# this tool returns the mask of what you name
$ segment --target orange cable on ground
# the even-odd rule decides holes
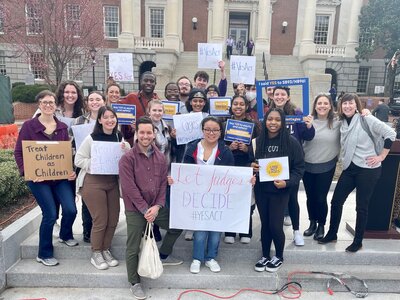
[[[8,218],[2,222],[0,223],[0,227],[1,226],[6,223],[16,215],[22,211],[27,208],[33,207],[36,202],[37,201],[33,201],[32,203],[22,207],[22,208],[18,210],[14,213]],[[24,300],[26,299],[22,299],[20,300]]]

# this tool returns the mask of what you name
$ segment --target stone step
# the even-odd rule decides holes
[[[343,265],[322,265],[315,263],[306,265],[285,263],[277,273],[255,272],[252,264],[240,262],[228,263],[226,258],[221,258],[220,263],[222,271],[214,274],[203,265],[199,274],[190,274],[189,269],[190,261],[178,266],[165,266],[163,275],[156,280],[143,278],[142,283],[149,288],[188,289],[219,289],[224,290],[229,289],[252,288],[256,289],[273,290],[287,282],[288,275],[293,281],[299,281],[305,291],[318,291],[325,290],[327,281],[331,277],[308,273],[312,271],[317,272],[322,271],[352,275],[365,280],[369,288],[369,292],[387,292],[400,293],[400,274],[397,266]],[[46,267],[32,259],[24,259],[7,272],[7,287],[60,287],[83,288],[126,288],[130,286],[127,280],[125,261],[121,261],[119,266],[102,271],[94,268],[88,260],[78,259],[60,259],[60,264],[55,267]],[[347,283],[355,288],[360,288],[359,283],[351,280],[346,280]],[[336,282],[331,285],[336,290],[343,291],[343,287],[339,288]]]

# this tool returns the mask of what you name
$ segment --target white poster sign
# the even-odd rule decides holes
[[[213,69],[219,69],[218,64],[222,59],[222,44],[206,43],[198,43],[198,68]]]
[[[290,175],[289,168],[288,157],[275,157],[277,158],[263,159],[259,159],[259,170],[260,182],[272,181],[277,180],[286,180],[290,179]]]
[[[255,84],[256,56],[234,56],[234,55],[230,57],[230,72],[231,82],[234,83]]]
[[[173,163],[171,173],[174,182],[171,186],[170,227],[172,228],[224,232],[230,232],[247,233],[249,228],[252,186],[250,182],[253,173],[252,168],[246,167],[217,166],[211,165],[177,164]]]
[[[72,125],[73,121],[74,123],[75,118],[72,118],[60,116],[56,118],[60,119],[58,120],[62,122],[68,126],[68,129],[70,129]]]
[[[119,175],[119,161],[123,154],[123,151],[121,147],[121,143],[117,142],[111,142],[93,141],[91,149],[91,161],[90,174],[103,175]]]
[[[109,53],[109,76],[112,76],[115,81],[128,82],[134,82],[133,67],[133,53]]]
[[[203,137],[203,133],[201,129],[201,124],[203,117],[202,112],[196,112],[196,113],[173,115],[174,128],[176,129],[176,139],[178,145],[186,144],[192,141]]]
[[[91,123],[83,124],[79,125],[75,125],[71,126],[72,131],[73,133],[75,144],[75,149],[78,150],[84,139],[93,132],[94,127],[95,123],[93,122]]]

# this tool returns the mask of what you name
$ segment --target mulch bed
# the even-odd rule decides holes
[[[19,199],[14,203],[5,207],[0,207],[0,230],[2,230],[10,224],[24,215],[37,206],[37,204],[34,197],[30,194],[27,196]]]

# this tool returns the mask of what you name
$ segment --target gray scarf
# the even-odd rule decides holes
[[[351,162],[355,152],[357,144],[358,136],[360,130],[363,130],[360,123],[360,114],[356,112],[351,121],[349,125],[346,119],[342,120],[342,125],[340,129],[341,137],[342,160],[343,166],[343,170],[347,169]]]

